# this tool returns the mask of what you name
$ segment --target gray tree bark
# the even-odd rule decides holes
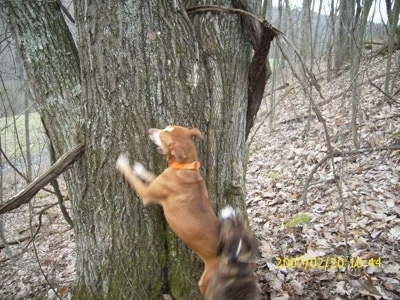
[[[78,37],[76,45],[56,2],[42,1],[0,0],[0,4],[12,26],[16,45],[20,52],[38,104],[39,111],[58,156],[79,143],[85,143],[85,151],[81,160],[64,175],[72,203],[77,255],[77,282],[74,295],[75,299],[160,299],[163,293],[170,293],[176,299],[195,299],[200,297],[197,285],[202,269],[200,260],[178,240],[168,227],[159,207],[145,208],[115,170],[115,158],[122,152],[128,152],[131,160],[141,161],[148,169],[159,172],[167,166],[147,137],[147,128],[174,124],[199,127],[207,139],[198,145],[211,200],[216,210],[229,203],[245,214],[244,196],[245,142],[248,77],[251,49],[238,16],[214,12],[202,13],[189,17],[180,2],[155,0],[122,2],[75,1],[75,15]],[[223,1],[226,6],[231,2]]]
[[[356,21],[355,19],[355,0],[340,0],[339,5],[338,27],[337,34],[335,44],[335,59],[334,61],[335,69],[339,70],[352,54],[351,51],[352,42],[351,37],[352,28]]]
[[[353,45],[354,53],[352,57],[351,68],[351,77],[352,81],[351,88],[352,95],[351,104],[351,128],[353,144],[357,150],[360,146],[358,134],[358,123],[357,125],[360,104],[358,86],[359,74],[360,66],[362,55],[362,51],[364,44],[365,32],[367,24],[368,17],[372,4],[372,0],[365,0],[364,5],[361,12],[360,22],[353,31]]]

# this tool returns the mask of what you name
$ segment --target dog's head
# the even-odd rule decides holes
[[[153,128],[149,129],[149,137],[157,146],[158,151],[166,156],[167,161],[184,162],[192,162],[198,159],[197,152],[193,139],[194,136],[200,139],[204,138],[199,129],[195,128],[189,128],[178,126],[168,126],[164,129],[159,129]]]
[[[235,210],[230,206],[226,206],[221,212],[221,226],[220,239],[216,251],[217,255],[221,255],[222,259],[230,263],[251,263],[256,255],[257,254],[258,242],[250,228],[237,216]]]

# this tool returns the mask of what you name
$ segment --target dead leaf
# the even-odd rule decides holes
[[[400,225],[396,226],[390,229],[389,231],[392,236],[395,240],[400,240]]]
[[[303,295],[304,292],[301,283],[295,280],[292,280],[290,283],[290,285],[292,289],[293,292],[297,295]]]
[[[345,286],[346,286],[346,282],[345,281],[341,281],[337,283],[336,288],[336,293],[338,293],[338,294],[343,296],[345,295],[349,295],[351,292],[347,290]]]

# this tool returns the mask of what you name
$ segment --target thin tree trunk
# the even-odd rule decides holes
[[[30,139],[30,128],[29,124],[30,116],[29,107],[31,96],[29,89],[29,86],[24,86],[25,106],[25,145],[26,167],[26,173],[27,183],[30,183],[32,180],[32,163],[30,147],[31,140]],[[23,75],[23,69],[22,71],[21,69],[22,73]],[[24,76],[21,77],[24,78]]]
[[[353,45],[354,53],[351,66],[351,76],[352,84],[351,91],[352,89],[351,116],[351,130],[352,134],[353,144],[356,149],[359,148],[358,129],[357,123],[357,119],[359,108],[359,104],[358,81],[360,64],[362,56],[362,52],[367,22],[370,9],[372,5],[372,0],[366,0],[364,3],[364,7],[362,11],[361,23],[358,24],[356,28],[353,29],[354,35],[353,39],[355,44]]]
[[[313,31],[311,26],[310,28],[314,33],[312,37],[312,56],[315,61],[317,55],[317,53],[320,58],[322,51],[321,46],[317,46],[322,43],[322,36],[320,36],[320,31],[321,15],[323,4],[320,0],[318,8],[317,21],[315,26],[315,30]],[[313,16],[311,19],[314,19],[314,13]],[[315,4],[315,2],[313,2],[313,7]]]
[[[12,251],[7,242],[6,238],[4,234],[4,226],[3,217],[4,216],[0,215],[0,238],[4,246],[6,255],[9,257],[13,264],[15,263],[15,259],[13,255]],[[3,201],[3,168],[1,168],[0,173],[0,205]],[[0,155],[0,166],[2,166],[2,155]],[[2,141],[2,140],[0,135],[0,146]]]
[[[352,42],[351,39],[352,24],[353,24],[355,0],[340,0],[339,9],[339,15],[338,19],[339,25],[338,31],[337,40],[335,44],[335,69],[339,70],[348,59],[352,56],[351,49]]]
[[[336,40],[336,35],[335,24],[336,22],[335,17],[334,0],[331,0],[330,11],[330,16],[329,18],[331,26],[331,30],[332,34],[329,34],[328,43],[327,64],[327,81],[330,82],[332,78],[332,66],[333,62],[332,53],[334,48],[334,44]]]
[[[384,98],[385,101],[388,101],[388,95],[391,95],[394,87],[394,83],[390,88],[390,70],[392,66],[392,60],[394,45],[398,32],[398,26],[400,7],[400,0],[395,0],[394,2],[393,9],[390,14],[389,30],[388,49],[388,53],[386,61],[386,72],[384,88],[385,93]],[[400,40],[397,41],[400,42]]]
[[[276,87],[277,77],[277,73],[273,72],[271,80],[270,89],[270,95],[268,104],[269,110],[268,115],[269,113],[269,130],[273,130],[275,115],[275,102],[276,100],[274,91]],[[273,47],[273,56],[272,54],[273,61],[272,66],[273,64],[272,70],[276,70],[283,67],[284,60],[282,58],[281,60],[281,55],[277,47]],[[278,1],[278,17],[277,26],[278,28],[282,28],[282,23],[284,18],[283,15],[283,5],[282,0]],[[287,23],[286,26],[287,28]]]
[[[311,0],[303,0],[302,11],[301,36],[300,53],[306,63],[310,56],[310,39],[311,17]]]

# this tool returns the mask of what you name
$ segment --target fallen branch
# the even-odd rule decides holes
[[[373,81],[369,79],[369,83],[374,87],[381,93],[385,95],[391,103],[390,104],[396,103],[399,104],[399,102],[395,100],[392,96],[388,94],[382,89],[377,85],[376,84],[372,82]]]
[[[20,192],[12,197],[6,202],[0,205],[0,214],[6,213],[27,203],[31,200],[34,195],[50,182],[56,178],[61,174],[67,170],[70,165],[74,163],[77,158],[82,154],[84,150],[84,144],[79,144],[60,157],[57,162],[52,165],[46,173],[37,178],[32,182],[24,189]]]
[[[319,161],[313,168],[307,177],[302,192],[302,196],[303,204],[306,205],[307,193],[307,191],[314,174],[318,169],[321,166],[329,159],[333,157],[343,157],[347,155],[361,154],[364,153],[378,151],[389,151],[400,150],[400,145],[395,145],[391,146],[380,147],[368,148],[363,148],[352,150],[345,151],[335,150],[331,153],[333,154],[328,154]]]
[[[27,240],[31,239],[31,235],[27,236],[20,238],[20,239],[7,242],[7,245],[14,245],[19,244]],[[4,248],[5,248],[5,244],[0,244],[0,250]]]

